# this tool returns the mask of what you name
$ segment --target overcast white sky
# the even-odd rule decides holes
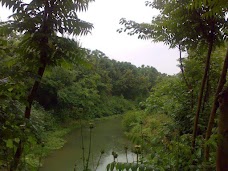
[[[80,41],[82,46],[87,48],[93,50],[97,49],[103,52],[109,57],[116,60],[121,61],[125,61],[130,62],[136,66],[147,65],[155,67],[159,72],[170,74],[170,75],[178,73],[180,70],[177,66],[178,53],[178,49],[170,49],[162,43],[152,43],[152,41],[147,40],[143,40],[137,39],[137,36],[129,36],[124,33],[119,34],[115,31],[122,26],[119,23],[120,18],[124,18],[132,20],[139,22],[150,22],[153,16],[158,14],[158,12],[144,5],[145,0],[97,0],[90,4],[88,11],[79,15],[81,19],[85,20],[94,24],[94,28],[91,35],[87,35],[86,37],[82,37],[78,38]],[[2,20],[6,20],[7,16],[10,15],[10,11],[0,8],[0,17]]]

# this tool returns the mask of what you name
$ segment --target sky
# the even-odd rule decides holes
[[[159,72],[164,73],[171,75],[178,73],[181,70],[177,67],[178,63],[179,54],[178,49],[171,49],[167,46],[162,43],[153,43],[152,40],[142,40],[137,38],[137,36],[130,36],[125,33],[118,33],[116,30],[120,28],[119,21],[121,18],[125,18],[129,20],[133,20],[140,23],[143,22],[150,23],[153,16],[155,16],[159,13],[156,10],[145,6],[145,0],[97,0],[90,4],[88,11],[79,14],[79,18],[94,24],[94,28],[89,35],[77,38],[80,42],[81,46],[89,49],[93,50],[97,49],[105,53],[109,58],[114,59],[118,61],[124,61],[129,62],[139,67],[142,65],[155,67]],[[9,10],[0,8],[0,18],[5,21],[10,14],[11,14]]]

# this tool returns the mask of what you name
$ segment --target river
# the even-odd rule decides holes
[[[118,162],[126,162],[126,156],[124,151],[124,147],[128,146],[130,150],[130,142],[126,138],[123,132],[123,129],[121,125],[121,117],[118,118],[114,118],[98,121],[95,122],[95,127],[92,131],[92,142],[91,159],[89,164],[91,169],[95,171],[96,166],[100,155],[100,151],[104,150],[105,152],[102,157],[99,165],[97,171],[105,171],[107,164],[113,162],[113,157],[111,154],[114,150],[118,155]],[[81,138],[80,129],[76,129],[69,134],[66,138],[67,142],[64,147],[60,149],[55,151],[49,156],[44,160],[43,168],[40,168],[40,171],[73,171],[76,163],[77,171],[83,171],[82,152],[82,143]],[[83,129],[83,138],[85,147],[86,155],[86,159],[88,154],[89,140],[89,125]],[[133,160],[133,154],[129,153],[128,158],[129,162]]]

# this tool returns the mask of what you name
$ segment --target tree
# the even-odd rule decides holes
[[[219,99],[219,95],[221,92],[226,82],[226,78],[228,66],[228,48],[227,50],[221,73],[217,87],[216,94],[215,92],[214,99],[210,114],[207,128],[205,140],[208,141],[211,135],[213,126],[214,126],[214,121],[216,112],[219,106],[218,99]],[[208,161],[209,159],[209,146],[206,145],[204,155],[205,153],[205,160]]]
[[[195,116],[193,132],[192,147],[194,151],[195,145],[195,140],[197,135],[199,115],[201,110],[202,104],[203,95],[209,70],[211,54],[215,46],[219,45],[224,43],[224,40],[227,36],[226,25],[227,23],[225,17],[225,10],[222,10],[218,15],[211,17],[204,18],[205,14],[210,10],[210,6],[202,5],[189,11],[189,8],[191,1],[165,1],[160,0],[152,2],[146,2],[146,5],[158,9],[161,13],[156,17],[154,17],[151,24],[147,24],[143,23],[140,24],[133,21],[128,21],[125,19],[120,19],[120,24],[125,26],[117,31],[121,32],[124,31],[128,31],[128,34],[131,35],[137,34],[138,38],[145,39],[152,39],[156,42],[161,41],[173,48],[181,45],[183,48],[188,50],[197,48],[197,46],[201,45],[208,47],[207,54],[205,61],[204,74],[202,79],[201,86],[198,96],[197,110]]]
[[[220,110],[219,127],[218,125],[219,131],[220,139],[218,143],[217,153],[216,170],[219,171],[227,170],[228,166],[228,135],[227,137],[228,131],[228,123],[227,125],[228,119],[228,88],[226,88],[219,96],[219,106]]]
[[[15,52],[17,43],[19,37],[14,34],[12,34],[7,37],[1,34],[1,45],[0,52],[1,56],[0,63],[1,67],[0,72],[0,132],[1,136],[0,143],[0,163],[4,163],[7,167],[12,156],[10,154],[14,153],[13,147],[16,142],[18,137],[23,137],[20,125],[23,125],[22,113],[20,109],[20,102],[24,99],[25,91],[27,87],[24,83],[24,79],[27,78],[27,74],[24,71],[25,68],[21,67],[19,61],[15,60],[18,56]],[[12,67],[12,63],[14,64]]]
[[[62,59],[65,59],[78,62],[81,57],[82,51],[78,48],[78,44],[73,40],[64,38],[64,34],[80,35],[89,33],[92,28],[92,24],[83,21],[79,19],[76,12],[87,10],[89,2],[93,0],[48,0],[44,1],[40,0],[34,0],[29,3],[26,3],[22,1],[14,0],[10,1],[2,0],[0,2],[7,7],[13,10],[14,14],[10,17],[14,19],[0,24],[0,31],[5,34],[15,31],[23,34],[22,40],[18,46],[18,52],[25,62],[25,64],[29,69],[35,66],[38,66],[37,71],[37,77],[35,80],[30,92],[28,93],[26,107],[24,114],[25,120],[30,120],[32,104],[44,73],[47,66],[59,64]],[[23,141],[20,139],[10,170],[12,171],[17,170],[23,150]],[[57,36],[61,32],[62,37]]]
[[[204,12],[203,18],[214,18],[218,16],[223,16],[224,20],[226,18],[225,16],[227,13],[228,5],[227,7],[227,2],[224,0],[207,1],[199,0],[194,0],[193,3],[190,3],[190,8],[192,9],[196,9],[202,7],[202,6],[207,8],[207,10],[205,14]],[[219,106],[218,103],[218,98],[219,94],[222,90],[225,84],[226,80],[227,71],[228,67],[228,48],[227,50],[223,67],[221,73],[220,78],[218,83],[216,93],[215,91],[214,99],[209,118],[207,129],[206,133],[205,140],[208,141],[211,135],[213,126],[214,126],[214,121],[216,112]],[[227,40],[228,37],[227,32],[227,23],[226,21],[223,27],[222,28],[224,29],[222,29],[224,33],[223,38],[225,40]],[[208,161],[209,159],[209,147],[210,146],[206,145],[204,153],[205,157],[205,160]]]

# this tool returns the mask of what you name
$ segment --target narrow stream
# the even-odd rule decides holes
[[[126,156],[124,151],[124,147],[128,146],[130,150],[130,142],[126,138],[123,132],[123,129],[121,125],[121,118],[113,118],[105,120],[95,122],[95,127],[92,134],[92,147],[90,163],[89,163],[91,171],[95,171],[96,166],[100,155],[100,151],[104,150],[105,152],[101,159],[101,161],[98,167],[97,171],[105,171],[107,164],[112,162],[113,158],[111,154],[114,150],[118,155],[118,162],[126,162]],[[66,138],[67,142],[63,148],[54,152],[49,156],[45,159],[44,164],[40,171],[74,171],[75,163],[77,166],[77,171],[83,171],[82,152],[82,147],[80,129],[77,129],[70,134]],[[89,141],[89,128],[84,128],[83,130],[85,150],[85,159],[88,155]],[[129,152],[128,159],[129,161],[133,161],[133,154]]]

